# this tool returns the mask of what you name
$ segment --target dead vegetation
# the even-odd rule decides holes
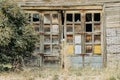
[[[49,67],[34,68],[36,67],[32,68],[25,68],[24,71],[12,72],[4,72],[0,73],[0,80],[120,80],[120,65],[114,66],[113,64],[113,66],[106,68],[92,68],[88,67],[84,68],[69,68],[68,71],[65,71],[57,67],[53,67],[49,68],[51,67],[47,68]]]

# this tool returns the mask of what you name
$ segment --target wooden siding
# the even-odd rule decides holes
[[[37,9],[42,10],[66,10],[70,9],[72,10],[77,9],[81,10],[79,9],[85,9],[89,10],[88,9],[92,10],[93,8],[93,10],[98,9],[102,10],[103,8],[103,15],[104,13],[103,20],[103,33],[104,31],[103,35],[104,39],[103,42],[104,42],[102,47],[105,47],[103,51],[104,51],[103,56],[104,59],[103,62],[106,62],[106,59],[111,60],[110,59],[109,55],[107,58],[106,57],[106,55],[108,55],[115,53],[120,53],[120,0],[57,0],[58,1],[50,0],[33,0],[35,1],[29,0],[24,0],[24,2],[19,2],[22,8],[22,9],[27,10],[36,10],[34,9],[39,10]],[[79,57],[79,59],[78,58],[74,58],[72,62],[76,63],[75,64],[75,65],[80,63],[81,60],[82,61]],[[103,63],[98,60],[97,60],[98,58],[99,57],[95,57],[97,62],[98,61],[100,62],[98,63]],[[90,59],[86,58],[86,61]],[[80,60],[80,61],[76,62],[78,61],[76,60],[79,60]],[[85,62],[88,63],[90,62]],[[96,62],[92,62],[95,63],[96,63]],[[62,2],[64,1],[64,3]],[[96,6],[97,4],[97,8]],[[73,58],[72,56],[71,58]],[[106,53],[107,51],[107,54]]]

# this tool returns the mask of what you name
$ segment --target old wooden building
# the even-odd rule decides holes
[[[51,59],[51,57],[54,58],[60,56],[62,53],[63,47],[64,49],[64,53],[68,56],[72,66],[86,66],[86,65],[102,67],[100,66],[106,66],[106,64],[110,64],[113,58],[120,59],[120,8],[120,0],[25,0],[21,0],[19,1],[18,2],[19,6],[24,10],[26,14],[29,18],[29,23],[32,24],[35,29],[35,30],[39,35],[39,42],[37,42],[36,47],[35,54],[38,56],[43,56]],[[64,46],[61,46],[63,40],[64,42],[65,40]],[[84,60],[84,65],[83,63]]]

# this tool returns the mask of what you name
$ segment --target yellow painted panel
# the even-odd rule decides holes
[[[74,48],[73,50],[73,45],[68,45],[67,48],[67,52],[66,50],[67,54],[73,54],[74,50],[73,52]]]
[[[101,54],[101,45],[94,45],[94,54]]]

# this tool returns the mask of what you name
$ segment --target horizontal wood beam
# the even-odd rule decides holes
[[[20,7],[24,10],[76,10],[74,9],[82,10],[80,9],[85,10],[83,9],[88,10],[97,10],[95,9],[100,10],[102,10],[102,6],[22,6]]]

